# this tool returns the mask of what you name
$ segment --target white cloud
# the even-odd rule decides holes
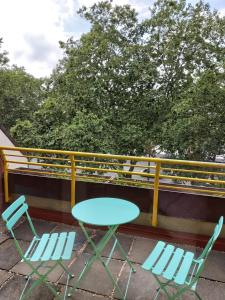
[[[224,17],[225,15],[225,8],[224,8],[220,10],[219,9],[219,13],[221,17]]]
[[[10,63],[25,67],[26,71],[38,77],[49,75],[59,59],[62,55],[62,51],[59,47],[58,40],[65,40],[72,35],[78,38],[82,32],[82,28],[76,28],[79,22],[79,18],[75,12],[83,5],[89,6],[100,1],[92,0],[5,0],[1,0],[0,19],[0,37],[3,37],[3,46],[9,53]],[[150,1],[142,0],[138,1],[132,0],[114,0],[113,5],[120,4],[118,5],[130,4],[135,7],[141,14]],[[71,23],[73,28],[66,31],[66,23]],[[87,30],[88,26],[83,31]],[[78,21],[76,22],[76,17]]]
[[[62,54],[58,42],[60,40],[64,40],[68,37],[68,33],[64,30],[64,22],[67,18],[72,17],[75,12],[75,2],[72,0],[22,0],[18,1],[14,0],[1,0],[0,19],[0,37],[3,37],[3,46],[9,53],[10,62],[25,67],[27,71],[38,77],[48,75],[56,64],[59,58]]]

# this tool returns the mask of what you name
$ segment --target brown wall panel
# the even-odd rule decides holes
[[[202,220],[212,222],[216,222],[221,215],[225,215],[225,200],[224,198],[193,194],[161,190],[159,193],[159,213],[166,216],[179,217],[190,219]],[[27,175],[21,174],[11,174],[9,176],[9,188],[10,194],[25,194],[38,197],[49,198],[59,200],[70,201],[70,182],[69,180]],[[153,190],[135,187],[129,187],[110,184],[84,182],[78,181],[76,184],[76,202],[78,202],[89,198],[105,196],[117,197],[129,200],[137,204],[142,212],[152,212],[152,208]]]
[[[212,222],[217,222],[221,215],[225,216],[225,198],[208,196],[204,195],[191,194],[175,192],[167,191],[159,191],[159,213],[163,215],[169,216],[180,217],[190,219],[194,219]]]
[[[4,171],[3,164],[3,159],[1,155],[0,158],[0,210],[2,210],[2,204],[4,200],[4,191],[3,187],[4,187],[3,175]]]
[[[70,181],[63,179],[50,178],[42,176],[34,176],[21,174],[9,173],[9,188],[10,194],[25,194],[38,197],[49,198],[59,200],[70,201]],[[83,200],[90,198],[103,196],[118,197],[129,200],[135,203],[139,206],[142,211],[148,212],[151,210],[152,202],[152,191],[150,190],[133,187],[127,187],[110,184],[97,183],[77,181],[76,184],[76,201],[77,203]]]

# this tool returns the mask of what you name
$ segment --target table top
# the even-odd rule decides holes
[[[72,209],[72,213],[73,217],[82,222],[93,225],[104,226],[110,226],[124,224],[132,221],[138,217],[140,213],[139,208],[134,204],[126,200],[120,199],[118,198],[102,197],[100,198],[94,198],[87,200],[81,202],[75,205]]]

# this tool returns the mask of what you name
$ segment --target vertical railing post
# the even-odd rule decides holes
[[[75,204],[75,188],[76,174],[75,163],[75,159],[74,155],[72,155],[70,156],[71,162],[71,206],[72,208]]]
[[[159,184],[160,170],[161,164],[160,162],[156,162],[155,176],[154,181],[154,189],[153,204],[152,221],[152,225],[153,227],[157,227],[158,221],[158,196]]]
[[[2,149],[0,152],[0,153],[3,159],[3,164],[4,180],[4,194],[5,202],[8,203],[9,201],[9,196],[8,179],[8,165],[5,154],[4,153]]]

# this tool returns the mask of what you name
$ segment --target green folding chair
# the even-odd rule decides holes
[[[45,233],[40,237],[36,232],[34,226],[28,212],[28,206],[25,200],[25,196],[21,196],[6,209],[2,215],[4,221],[8,230],[10,231],[15,243],[17,249],[22,260],[21,261],[27,264],[31,268],[31,272],[27,275],[27,281],[20,297],[20,300],[29,298],[33,289],[41,283],[45,283],[52,292],[56,298],[62,299],[66,299],[67,295],[67,290],[69,279],[74,277],[64,265],[62,261],[71,259],[76,233],[74,232],[50,233]],[[26,215],[32,232],[34,236],[26,252],[24,254],[14,234],[13,228],[23,215]],[[47,276],[59,265],[67,274],[67,282],[65,292],[63,296],[47,281]],[[29,281],[35,274],[37,277],[31,285],[29,289],[27,289]],[[46,268],[46,272],[42,275],[39,270],[42,267]],[[53,262],[51,266],[47,263]]]
[[[212,236],[209,240],[203,251],[199,257],[195,259],[195,253],[178,248],[177,248],[170,244],[166,244],[165,242],[161,241],[158,242],[142,266],[142,268],[146,270],[151,272],[154,276],[159,285],[155,295],[154,300],[157,298],[161,290],[163,290],[169,300],[181,298],[182,294],[188,291],[194,293],[199,300],[201,300],[201,298],[197,292],[196,287],[201,274],[203,270],[204,264],[213,246],[221,231],[223,224],[223,217],[221,216],[218,223],[215,228]],[[167,289],[170,287],[174,288],[173,293]]]

